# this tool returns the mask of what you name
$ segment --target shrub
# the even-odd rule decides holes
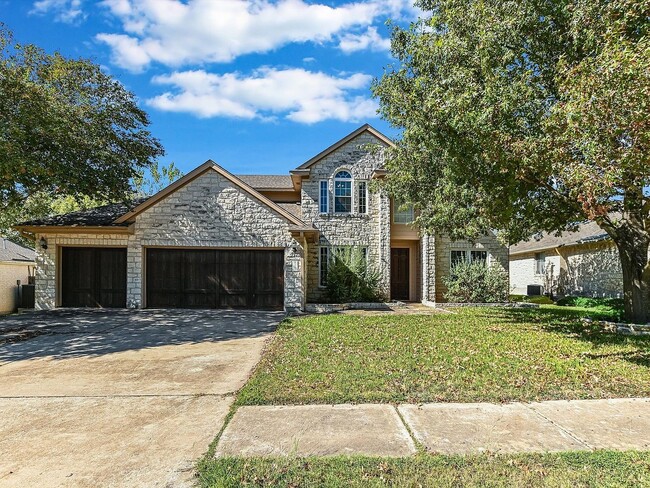
[[[368,262],[360,248],[340,248],[334,250],[333,255],[328,267],[327,280],[327,293],[330,303],[363,302],[377,302],[383,299],[379,287],[381,276]]]
[[[453,266],[450,276],[444,277],[443,282],[448,290],[443,295],[448,302],[467,303],[487,303],[506,302],[508,298],[509,286],[508,275],[502,270],[493,266],[487,266],[482,262],[460,262]]]
[[[519,295],[513,294],[509,296],[509,302],[524,303],[547,304],[554,304],[554,301],[549,297],[545,295],[537,296]]]

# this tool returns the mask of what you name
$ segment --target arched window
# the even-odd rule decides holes
[[[351,173],[345,170],[337,172],[334,178],[334,213],[352,213],[352,177]]]

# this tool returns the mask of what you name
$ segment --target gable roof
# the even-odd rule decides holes
[[[25,247],[7,239],[0,237],[0,262],[28,262],[26,263],[34,262],[35,258],[35,250]]]
[[[143,202],[114,220],[113,224],[123,224],[132,220],[141,213],[200,176],[209,171],[215,171],[221,176],[237,187],[247,193],[278,214],[293,225],[304,227],[305,225],[301,220],[280,206],[263,195],[240,179],[233,175],[211,160],[207,161],[189,173],[156,194],[150,197]]]
[[[572,232],[564,232],[557,236],[554,234],[543,234],[525,241],[520,242],[510,247],[510,255],[535,252],[566,246],[583,244],[593,242],[598,242],[604,240],[609,239],[609,235],[593,221],[591,221],[580,224],[577,230]]]
[[[257,190],[275,190],[294,191],[292,180],[290,175],[234,175],[239,179],[253,188]]]
[[[354,131],[307,161],[291,172],[292,173],[296,172],[299,173],[310,168],[313,165],[352,140],[365,132],[367,132],[374,136],[387,146],[394,146],[394,142],[389,138],[368,124],[365,124]]]

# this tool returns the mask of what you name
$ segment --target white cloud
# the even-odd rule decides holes
[[[378,20],[383,20],[389,16],[401,17],[412,8],[409,0],[359,0],[333,7],[304,0],[105,0],[101,3],[121,22],[122,33],[100,33],[96,38],[111,47],[113,63],[134,71],[140,71],[153,61],[174,67],[207,62],[229,62],[243,54],[268,52],[290,43],[314,42],[321,43],[336,41],[342,36],[368,27]],[[341,45],[350,46],[353,41],[349,39]],[[356,43],[371,45],[363,39]]]
[[[29,13],[32,14],[44,15],[52,12],[56,21],[67,23],[74,23],[79,22],[85,19],[86,15],[82,9],[82,0],[38,0],[33,3],[32,8]]]
[[[265,67],[255,71],[248,77],[240,73],[214,74],[201,70],[185,71],[154,77],[152,81],[157,84],[171,85],[176,88],[175,92],[166,92],[147,101],[150,106],[166,111],[190,113],[200,117],[228,117],[248,119],[270,119],[282,117],[296,122],[310,124],[330,119],[345,121],[356,121],[376,117],[377,103],[365,96],[372,76],[360,73],[333,76],[320,72],[312,72],[301,69],[280,69]]]
[[[362,50],[383,51],[389,51],[391,46],[390,39],[382,37],[377,31],[377,27],[369,27],[364,33],[358,34],[349,33],[342,36],[339,42],[339,47],[344,53],[349,53]]]

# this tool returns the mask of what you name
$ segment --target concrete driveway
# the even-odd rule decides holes
[[[283,312],[159,310],[58,310],[0,318],[0,486],[185,486],[191,484],[193,462],[202,455],[219,430],[233,400],[233,393],[242,386],[260,357],[266,339],[283,316]]]

